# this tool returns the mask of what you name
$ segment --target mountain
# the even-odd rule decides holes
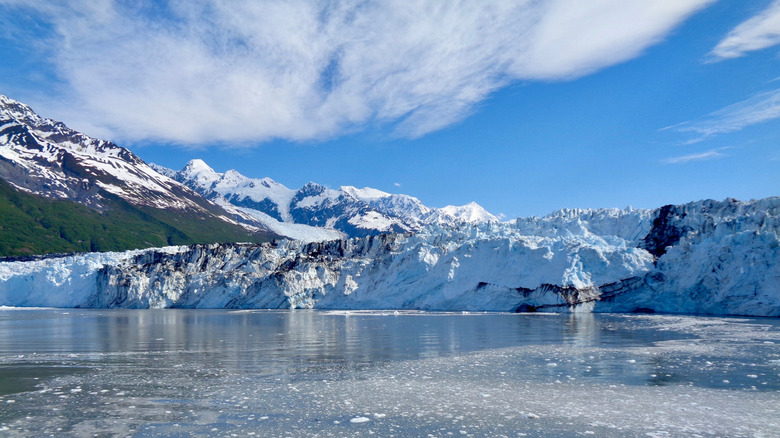
[[[62,123],[39,116],[28,106],[0,94],[0,181],[2,236],[0,240],[0,255],[40,254],[55,251],[94,251],[117,250],[174,244],[237,241],[264,242],[274,235],[256,227],[250,230],[233,220],[230,213],[179,183],[157,172],[130,151],[110,142],[93,138],[70,129]]]
[[[449,226],[430,225],[415,234],[389,234],[315,243],[285,240],[266,244],[221,244],[181,246],[121,253],[55,257],[35,261],[0,263],[0,305],[15,306],[162,308],[166,307],[221,308],[411,309],[465,311],[539,311],[652,312],[723,315],[780,316],[780,197],[751,201],[702,201],[647,210],[618,209],[562,210],[549,215],[501,223],[464,224]]]
[[[349,237],[359,237],[384,233],[416,232],[431,224],[454,226],[465,223],[473,224],[498,222],[497,218],[474,202],[463,206],[449,206],[442,208],[431,208],[424,205],[418,199],[408,195],[387,193],[376,189],[347,186],[333,189],[311,182],[295,191],[269,178],[257,179],[249,178],[233,170],[222,173],[216,172],[201,160],[191,160],[181,171],[175,171],[159,166],[151,165],[158,171],[184,184],[210,200],[224,206],[229,204],[237,208],[235,219],[248,223],[254,221],[280,234],[307,241],[326,240],[318,237],[326,236],[330,239]],[[306,232],[312,233],[311,239],[300,235]]]
[[[257,242],[280,236],[311,242],[387,233],[420,231],[425,225],[495,222],[496,218],[474,203],[461,207],[429,208],[412,196],[390,194],[370,188],[359,189],[347,186],[332,190],[312,182],[295,191],[268,178],[252,179],[232,170],[218,174],[201,160],[193,160],[179,172],[146,163],[128,150],[110,142],[93,138],[70,129],[62,123],[39,116],[26,105],[0,94],[0,218],[3,222],[0,238],[0,257],[65,252],[121,250],[176,244],[216,242]]]

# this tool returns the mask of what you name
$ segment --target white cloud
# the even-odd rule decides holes
[[[759,50],[780,44],[780,0],[776,0],[765,9],[753,17],[745,21],[732,30],[712,51],[710,55],[717,59],[724,59],[735,58],[743,56],[748,52]]]
[[[401,183],[397,182],[396,181],[393,185],[396,187],[401,187],[402,185]]]
[[[103,0],[72,0],[64,3],[30,2],[0,0],[0,4],[14,4],[50,22],[55,31],[52,62],[69,91],[66,102],[51,115],[67,120],[88,120],[122,140],[157,140],[188,144],[216,142],[254,142],[272,139],[305,140],[335,136],[370,125],[393,125],[400,135],[418,137],[461,120],[494,91],[516,80],[570,80],[640,55],[649,46],[663,39],[677,24],[713,0],[519,0],[380,2],[353,0],[333,1],[173,0],[165,4]]]
[[[663,160],[662,162],[666,164],[681,164],[696,161],[709,160],[723,157],[728,156],[721,151],[728,149],[728,147],[725,148],[720,148],[700,153],[690,154],[682,156],[674,157]]]
[[[780,88],[769,92],[762,93],[748,99],[726,107],[710,114],[701,119],[676,125],[666,129],[674,129],[681,132],[691,132],[697,134],[697,138],[689,141],[689,143],[697,142],[709,137],[741,130],[748,126],[780,118]]]

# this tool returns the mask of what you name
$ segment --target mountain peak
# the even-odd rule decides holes
[[[182,171],[188,173],[200,173],[204,172],[213,173],[217,173],[201,159],[193,159],[186,164]]]
[[[254,187],[256,182],[252,179],[245,176],[234,169],[230,169],[223,174],[219,184],[222,186],[237,187],[243,187],[245,186]]]
[[[14,116],[18,117],[21,116],[26,116],[35,115],[35,112],[27,105],[1,94],[0,95],[0,112]]]
[[[4,112],[27,113],[33,113],[32,109],[28,106],[22,103],[10,98],[7,96],[0,94],[0,109]]]
[[[326,187],[320,184],[310,181],[300,188],[298,192],[306,196],[317,195],[323,193],[326,189]]]
[[[217,173],[204,161],[198,158],[190,161],[181,171],[186,175],[198,176],[199,175],[217,175]]]
[[[219,180],[223,176],[216,172],[201,159],[193,159],[187,163],[180,173],[185,176],[186,179],[197,180],[201,185],[208,186]]]
[[[28,105],[8,97],[0,94],[0,116],[5,116],[29,127],[33,129],[39,130],[43,137],[48,137],[55,133],[54,143],[67,137],[77,137],[76,141],[71,141],[74,143],[87,143],[103,144],[108,143],[102,140],[93,139],[83,134],[71,130],[61,122],[46,118],[39,115]]]
[[[178,210],[191,209],[202,210],[201,199],[178,196],[181,188],[154,170],[131,152],[113,143],[91,137],[71,129],[61,122],[46,118],[37,114],[27,105],[0,95],[0,145],[4,145],[0,167],[0,177],[33,194],[51,198],[72,200],[98,210],[102,209],[105,202],[100,190],[125,199],[132,204],[164,209],[171,208]]]
[[[391,194],[374,188],[366,187],[359,189],[353,186],[341,186],[340,190],[359,200],[370,201],[388,197],[392,196]]]
[[[480,205],[475,202],[471,202],[461,206],[455,206],[451,205],[441,208],[440,211],[442,214],[458,220],[472,223],[491,222],[499,222],[498,218],[491,214]]]
[[[113,156],[138,164],[141,160],[129,151],[111,142],[95,138],[69,128],[62,122],[40,116],[27,105],[0,94],[0,119],[7,119],[2,124],[6,129],[12,125],[17,125],[15,132],[17,138],[4,140],[18,146],[25,144],[29,145],[35,143],[37,149],[52,151],[56,149],[68,151],[111,160]],[[18,136],[23,131],[27,133],[23,141]]]

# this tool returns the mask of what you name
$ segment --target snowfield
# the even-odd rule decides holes
[[[653,312],[728,315],[780,316],[780,242],[778,238],[780,197],[753,201],[703,201],[651,210],[562,210],[541,218],[526,218],[504,223],[461,224],[456,226],[429,225],[416,234],[390,234],[312,243],[284,240],[263,245],[247,244],[199,245],[117,253],[89,254],[30,261],[0,263],[0,306],[164,308],[168,307],[213,308],[419,309],[423,310]]]

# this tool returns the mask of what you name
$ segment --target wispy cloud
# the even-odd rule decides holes
[[[735,58],[743,56],[748,52],[759,50],[780,44],[780,0],[774,0],[766,9],[735,27],[712,51],[710,55],[716,60]]]
[[[710,150],[705,152],[691,154],[675,157],[669,158],[661,161],[666,164],[681,164],[696,161],[709,160],[728,156],[721,151],[723,151],[730,148],[728,147]]]
[[[402,185],[401,183],[397,182],[396,181],[393,185],[396,187],[401,187]]]
[[[715,135],[739,131],[746,127],[775,119],[780,118],[780,88],[769,92],[762,93],[714,112],[698,120],[682,123],[665,129],[672,129],[682,132],[694,133],[698,136],[687,143],[694,143]]]
[[[461,120],[494,91],[516,80],[565,80],[580,77],[640,55],[647,47],[662,40],[676,25],[714,0],[522,0],[373,2],[359,0],[309,1],[201,0],[158,2],[116,2],[109,0],[74,0],[54,3],[0,0],[0,14],[22,11],[50,24],[54,30],[48,42],[54,66],[69,91],[68,102],[55,113],[68,120],[89,120],[123,140],[159,140],[187,144],[218,142],[255,142],[278,138],[293,140],[319,139],[361,129],[366,125],[393,126],[401,136],[418,137]]]

